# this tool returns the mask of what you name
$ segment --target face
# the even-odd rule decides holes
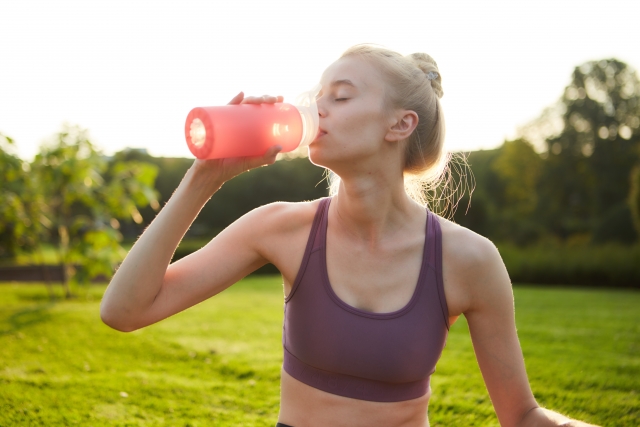
[[[355,160],[361,160],[371,156],[380,155],[380,146],[385,143],[389,117],[385,114],[384,95],[385,85],[381,75],[374,67],[364,60],[354,57],[348,57],[340,59],[327,68],[320,81],[321,89],[317,97],[320,130],[317,138],[309,147],[310,160],[315,164],[335,170],[344,164],[353,166]]]

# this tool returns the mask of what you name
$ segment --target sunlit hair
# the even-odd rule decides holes
[[[446,151],[444,146],[445,128],[444,115],[439,99],[443,96],[442,77],[434,59],[424,53],[416,53],[404,56],[398,53],[381,47],[365,44],[350,47],[341,57],[358,57],[368,62],[381,72],[387,83],[385,104],[390,111],[397,108],[414,111],[418,116],[418,125],[406,142],[403,167],[405,190],[410,197],[422,205],[429,205],[430,209],[438,214],[451,216],[458,201],[453,200],[458,193],[460,198],[467,187],[466,180],[453,186],[451,166],[462,166],[454,171],[462,176],[466,176],[463,170],[466,163],[464,156],[457,155],[454,161],[452,154]],[[330,194],[336,194],[339,186],[339,178],[334,174],[330,174]]]

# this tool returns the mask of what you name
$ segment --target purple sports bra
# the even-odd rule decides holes
[[[391,402],[408,400],[424,396],[429,390],[430,378],[442,353],[448,333],[448,311],[443,288],[442,273],[441,230],[436,216],[427,209],[427,225],[422,264],[418,282],[412,297],[405,307],[391,313],[374,313],[358,309],[347,304],[336,295],[329,282],[326,264],[326,238],[328,209],[332,199],[326,198],[321,201],[313,223],[301,266],[289,295],[285,298],[283,336],[284,360],[283,367],[288,374],[307,385],[334,394],[367,401]]]

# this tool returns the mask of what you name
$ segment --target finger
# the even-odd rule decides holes
[[[278,96],[262,95],[264,96],[256,97],[252,96],[244,98],[241,103],[244,104],[263,104],[261,103],[271,104],[284,101],[282,96]]]
[[[257,97],[249,96],[251,97],[247,97],[242,100],[242,104],[257,104],[262,103],[262,97]]]
[[[234,105],[239,104],[243,101],[244,97],[244,93],[241,91],[227,104],[230,105]]]
[[[273,158],[274,160],[277,155],[283,148],[281,145],[276,145],[269,148],[263,157],[269,159]]]
[[[271,147],[266,152],[264,157],[266,161],[265,165],[267,165],[274,164],[276,160],[278,153],[282,151],[282,146],[278,145]]]
[[[262,98],[264,103],[267,103],[272,104],[278,102],[282,102],[278,100],[279,97],[267,95],[263,95]]]
[[[282,149],[282,146],[276,145],[269,148],[263,156],[254,158],[250,160],[250,168],[254,168],[269,165],[275,163],[277,155]]]

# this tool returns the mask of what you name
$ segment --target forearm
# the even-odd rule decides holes
[[[526,413],[517,427],[552,427],[556,426],[573,427],[596,427],[596,426],[579,421],[570,419],[560,414],[543,408],[537,407]]]
[[[101,317],[109,326],[125,331],[135,329],[136,318],[142,316],[152,305],[162,286],[167,268],[178,244],[206,202],[221,184],[207,182],[196,176],[192,167],[188,172],[169,201],[133,246],[111,281],[104,295],[101,306]]]

